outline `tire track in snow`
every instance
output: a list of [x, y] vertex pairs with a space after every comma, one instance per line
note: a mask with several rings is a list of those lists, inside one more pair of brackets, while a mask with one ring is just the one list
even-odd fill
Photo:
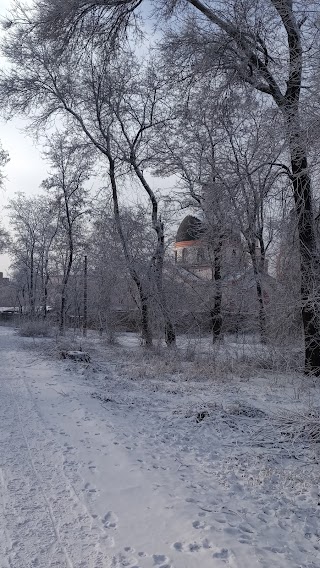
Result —
[[5, 541], [0, 536], [0, 543], [5, 547], [1, 560], [1, 567], [24, 568], [108, 568], [111, 562], [109, 554], [111, 539], [107, 537], [106, 532], [90, 514], [84, 500], [80, 498], [72, 484], [65, 474], [63, 466], [64, 450], [57, 442], [44, 421], [37, 405], [37, 398], [28, 387], [25, 380], [25, 371], [21, 369], [22, 365], [13, 365], [12, 357], [3, 351], [4, 359], [3, 366], [9, 370], [2, 385], [2, 395], [0, 401], [0, 459], [4, 471], [2, 487], [3, 499], [2, 508], [0, 502], [0, 525], [6, 526], [8, 537]]
[[17, 414], [18, 419], [21, 430], [22, 435], [25, 442], [29, 459], [32, 469], [39, 484], [39, 488], [48, 509], [49, 514], [53, 529], [57, 540], [62, 550], [67, 563], [68, 568], [74, 568], [73, 562], [71, 560], [63, 544], [62, 543], [58, 527], [54, 519], [52, 508], [43, 488], [43, 482], [40, 475], [37, 470], [34, 463], [30, 449], [30, 448], [21, 419], [20, 409], [18, 404], [15, 398], [11, 385], [10, 384], [10, 388], [13, 402], [16, 408]]
[[[6, 498], [5, 500], [6, 492], [6, 486], [2, 468], [0, 466], [0, 497], [2, 505], [3, 510], [5, 510], [6, 504]], [[11, 548], [11, 540], [10, 538], [6, 527], [4, 527], [4, 535], [5, 539], [3, 544], [0, 540], [0, 552], [2, 552], [2, 558], [5, 558], [6, 552], [8, 550]], [[6, 561], [6, 566], [1, 567], [4, 568], [12, 566], [12, 564]]]

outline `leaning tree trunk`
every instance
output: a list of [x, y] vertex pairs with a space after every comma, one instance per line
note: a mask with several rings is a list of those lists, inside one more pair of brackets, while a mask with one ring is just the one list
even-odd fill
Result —
[[141, 278], [135, 268], [129, 252], [125, 236], [123, 232], [119, 209], [117, 186], [116, 180], [114, 159], [108, 153], [109, 167], [109, 177], [111, 182], [114, 217], [117, 230], [121, 243], [126, 262], [130, 275], [136, 286], [139, 294], [141, 310], [141, 319], [142, 337], [146, 347], [152, 347], [153, 339], [149, 308], [149, 298]]
[[134, 152], [131, 155], [131, 163], [138, 178], [149, 197], [152, 208], [152, 224], [157, 236], [157, 242], [156, 249], [151, 260], [151, 265], [154, 269], [157, 292], [159, 297], [160, 305], [164, 322], [164, 332], [166, 344], [170, 347], [176, 344], [176, 332], [172, 321], [170, 315], [163, 287], [163, 267], [165, 250], [164, 243], [164, 226], [158, 213], [158, 203], [155, 195], [147, 181], [142, 171], [137, 164]]

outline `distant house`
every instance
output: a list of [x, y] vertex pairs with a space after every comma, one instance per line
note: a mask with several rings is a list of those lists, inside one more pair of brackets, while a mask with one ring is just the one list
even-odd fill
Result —
[[0, 272], [0, 286], [9, 284], [10, 281], [9, 278], [3, 276], [3, 272]]
[[14, 286], [9, 278], [4, 277], [2, 272], [0, 272], [0, 321], [4, 322], [10, 320], [15, 314], [19, 313], [19, 308], [13, 304], [16, 302], [16, 291]]

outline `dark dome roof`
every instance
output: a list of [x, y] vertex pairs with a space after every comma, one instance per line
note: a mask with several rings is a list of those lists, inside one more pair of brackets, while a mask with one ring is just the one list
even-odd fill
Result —
[[197, 218], [191, 215], [189, 215], [184, 218], [179, 227], [177, 233], [176, 238], [176, 242], [190, 241], [194, 241], [200, 239], [204, 231], [204, 227], [202, 222]]

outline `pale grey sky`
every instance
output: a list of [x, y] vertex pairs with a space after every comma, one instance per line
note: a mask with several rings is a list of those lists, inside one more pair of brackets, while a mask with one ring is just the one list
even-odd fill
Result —
[[[4, 149], [9, 152], [10, 161], [4, 170], [5, 180], [4, 186], [0, 190], [1, 216], [1, 220], [6, 227], [8, 227], [8, 221], [5, 207], [9, 199], [13, 197], [15, 192], [23, 192], [29, 195], [40, 193], [40, 182], [48, 176], [48, 165], [42, 160], [39, 149], [36, 146], [32, 137], [28, 136], [23, 131], [24, 121], [19, 118], [6, 122], [0, 119], [0, 140]], [[160, 187], [168, 190], [172, 185], [172, 179], [165, 180], [155, 179], [151, 179], [151, 183], [154, 189]], [[0, 271], [8, 274], [10, 262], [9, 255], [0, 255]], [[0, 19], [4, 18], [13, 1], [11, 0], [0, 0]], [[135, 203], [139, 196], [135, 191], [132, 195], [132, 203]], [[148, 2], [146, 2], [146, 9], [149, 9]], [[3, 32], [0, 27], [0, 37]]]

